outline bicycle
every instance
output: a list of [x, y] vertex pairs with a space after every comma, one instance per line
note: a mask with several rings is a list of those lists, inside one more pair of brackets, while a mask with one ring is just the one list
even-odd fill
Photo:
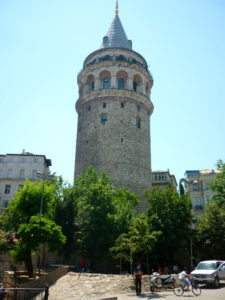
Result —
[[[199, 296], [201, 293], [201, 288], [195, 283], [194, 282], [191, 278], [190, 281], [191, 285], [191, 289], [192, 293], [196, 296]], [[182, 296], [184, 293], [186, 291], [184, 286], [182, 285], [182, 286], [175, 287], [174, 286], [173, 291], [176, 296]]]

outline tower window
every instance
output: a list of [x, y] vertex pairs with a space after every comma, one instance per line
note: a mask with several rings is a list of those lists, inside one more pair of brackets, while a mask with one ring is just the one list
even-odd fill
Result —
[[125, 103], [121, 102], [121, 108], [124, 108], [124, 104]]
[[123, 138], [121, 138], [121, 142], [123, 142]]
[[101, 124], [105, 124], [103, 125], [107, 124], [107, 115], [102, 115], [101, 118]]
[[104, 78], [103, 83], [103, 89], [107, 89], [110, 88], [110, 79], [108, 78]]
[[106, 108], [106, 103], [103, 103], [103, 108]]
[[140, 129], [141, 127], [141, 121], [138, 117], [138, 119], [136, 119], [136, 127]]
[[94, 90], [94, 80], [91, 84], [91, 90]]
[[120, 89], [124, 89], [124, 79], [122, 78], [118, 78], [118, 88]]
[[89, 112], [91, 110], [91, 106], [89, 104], [88, 109]]
[[136, 93], [137, 89], [137, 82], [134, 81], [133, 84], [133, 89]]

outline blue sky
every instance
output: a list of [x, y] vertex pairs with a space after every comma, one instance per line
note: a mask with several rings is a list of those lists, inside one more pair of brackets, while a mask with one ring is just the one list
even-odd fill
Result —
[[[0, 0], [0, 121], [1, 135], [0, 154], [21, 153], [22, 149], [37, 154], [43, 154], [53, 162], [51, 170], [61, 176], [72, 184], [74, 169], [77, 117], [75, 110], [75, 102], [78, 98], [77, 76], [87, 55], [98, 49], [114, 17], [115, 0], [88, 0], [84, 1], [68, 0]], [[176, 176], [177, 182], [183, 176], [185, 171], [193, 169], [215, 168], [216, 160], [221, 159], [225, 160], [225, 0], [220, 0], [119, 0], [119, 16], [127, 35], [133, 42], [133, 49], [141, 54], [147, 61], [154, 80], [151, 99], [154, 105], [154, 111], [151, 118], [151, 134], [152, 170], [168, 170]]]

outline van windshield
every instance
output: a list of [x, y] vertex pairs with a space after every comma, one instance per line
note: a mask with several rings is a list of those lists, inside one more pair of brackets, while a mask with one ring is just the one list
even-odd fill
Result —
[[203, 263], [199, 263], [196, 269], [199, 270], [216, 270], [217, 268], [217, 264], [215, 263], [205, 263], [201, 262]]

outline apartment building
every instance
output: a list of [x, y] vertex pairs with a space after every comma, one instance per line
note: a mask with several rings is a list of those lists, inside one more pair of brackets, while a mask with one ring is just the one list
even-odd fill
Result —
[[202, 170], [187, 170], [185, 173], [185, 178], [181, 180], [184, 182], [185, 186], [185, 192], [190, 194], [190, 197], [192, 201], [193, 209], [193, 213], [196, 215], [201, 215], [203, 211], [204, 207], [212, 196], [216, 193], [210, 190], [210, 182], [214, 181], [215, 177], [215, 176], [219, 174], [219, 170], [204, 169]]
[[176, 179], [174, 175], [170, 174], [169, 170], [166, 171], [160, 170], [156, 171], [152, 171], [152, 187], [161, 187], [163, 188], [168, 186], [173, 187], [176, 192], [177, 190], [177, 183]]
[[48, 174], [50, 173], [51, 160], [46, 158], [45, 155], [38, 155], [23, 151], [21, 154], [5, 154], [7, 155], [0, 154], [0, 214], [4, 207], [6, 207], [11, 199], [15, 194], [19, 187], [23, 187], [26, 178], [33, 181], [37, 180], [37, 173]]

